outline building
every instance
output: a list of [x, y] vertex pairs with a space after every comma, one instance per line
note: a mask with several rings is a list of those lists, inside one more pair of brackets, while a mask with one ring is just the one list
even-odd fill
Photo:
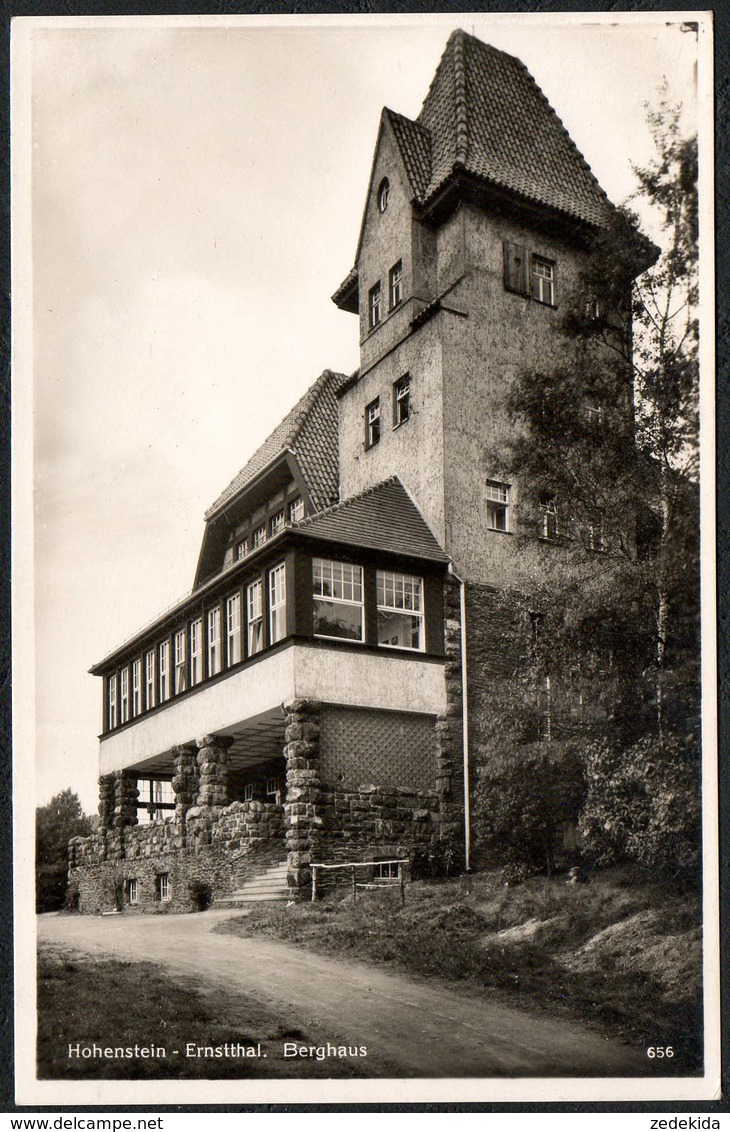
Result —
[[70, 846], [70, 875], [82, 912], [117, 906], [185, 910], [204, 893], [226, 898], [259, 874], [283, 868], [292, 897], [309, 897], [312, 863], [407, 859], [434, 866], [467, 859], [470, 851], [470, 783], [494, 723], [494, 688], [530, 664], [530, 601], [514, 599], [516, 573], [538, 572], [555, 524], [548, 504], [537, 518], [534, 541], [516, 557], [512, 535], [520, 485], [502, 478], [496, 453], [508, 428], [503, 393], [512, 376], [567, 349], [558, 331], [559, 301], [578, 287], [594, 234], [609, 222], [612, 206], [537, 85], [520, 61], [456, 30], [449, 40], [417, 121], [383, 110], [354, 266], [333, 296], [337, 306], [358, 316], [362, 362], [353, 376], [325, 371], [210, 507], [191, 594], [91, 669], [104, 683], [104, 716], [100, 747], [100, 831]]

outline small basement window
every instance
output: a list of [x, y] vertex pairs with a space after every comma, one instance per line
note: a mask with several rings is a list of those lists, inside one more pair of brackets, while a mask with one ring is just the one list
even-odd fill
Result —
[[373, 872], [373, 879], [398, 879], [400, 876], [400, 866], [399, 862], [379, 862], [374, 865]]

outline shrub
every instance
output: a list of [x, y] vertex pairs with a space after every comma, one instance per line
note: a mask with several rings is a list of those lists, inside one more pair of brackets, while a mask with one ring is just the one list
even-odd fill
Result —
[[651, 736], [643, 738], [627, 749], [618, 750], [603, 742], [592, 743], [583, 753], [587, 787], [586, 800], [580, 816], [579, 827], [586, 851], [600, 864], [632, 861], [660, 873], [691, 872], [699, 866], [701, 851], [700, 751], [696, 738], [671, 735], [661, 740]]
[[555, 856], [564, 823], [577, 819], [584, 791], [581, 765], [571, 749], [558, 744], [535, 744], [519, 748], [514, 757], [500, 759], [482, 772], [475, 791], [474, 837], [496, 861], [529, 872], [546, 870], [550, 874], [555, 866]]

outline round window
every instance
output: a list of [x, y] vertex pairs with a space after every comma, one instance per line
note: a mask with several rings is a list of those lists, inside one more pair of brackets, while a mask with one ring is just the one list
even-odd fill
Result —
[[378, 189], [378, 204], [379, 210], [382, 214], [386, 209], [388, 204], [390, 187], [388, 179], [384, 178], [381, 182]]

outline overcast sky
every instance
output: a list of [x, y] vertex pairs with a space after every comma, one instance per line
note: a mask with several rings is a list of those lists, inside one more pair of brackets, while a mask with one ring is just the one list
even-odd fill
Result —
[[67, 785], [78, 791], [88, 812], [95, 809], [102, 684], [87, 668], [191, 588], [203, 527], [202, 514], [290, 406], [326, 367], [348, 372], [358, 365], [357, 319], [336, 309], [328, 298], [352, 265], [381, 107], [416, 117], [451, 29], [458, 25], [524, 60], [611, 198], [620, 203], [634, 188], [629, 161], [645, 163], [651, 154], [643, 107], [666, 77], [672, 100], [684, 102], [686, 131], [694, 130], [695, 37], [667, 16], [596, 23], [541, 17], [372, 17], [355, 25], [343, 18], [257, 26], [253, 19], [164, 27], [152, 18], [14, 25], [14, 37], [29, 42], [32, 160], [33, 375], [35, 500], [36, 796], [40, 803]]

